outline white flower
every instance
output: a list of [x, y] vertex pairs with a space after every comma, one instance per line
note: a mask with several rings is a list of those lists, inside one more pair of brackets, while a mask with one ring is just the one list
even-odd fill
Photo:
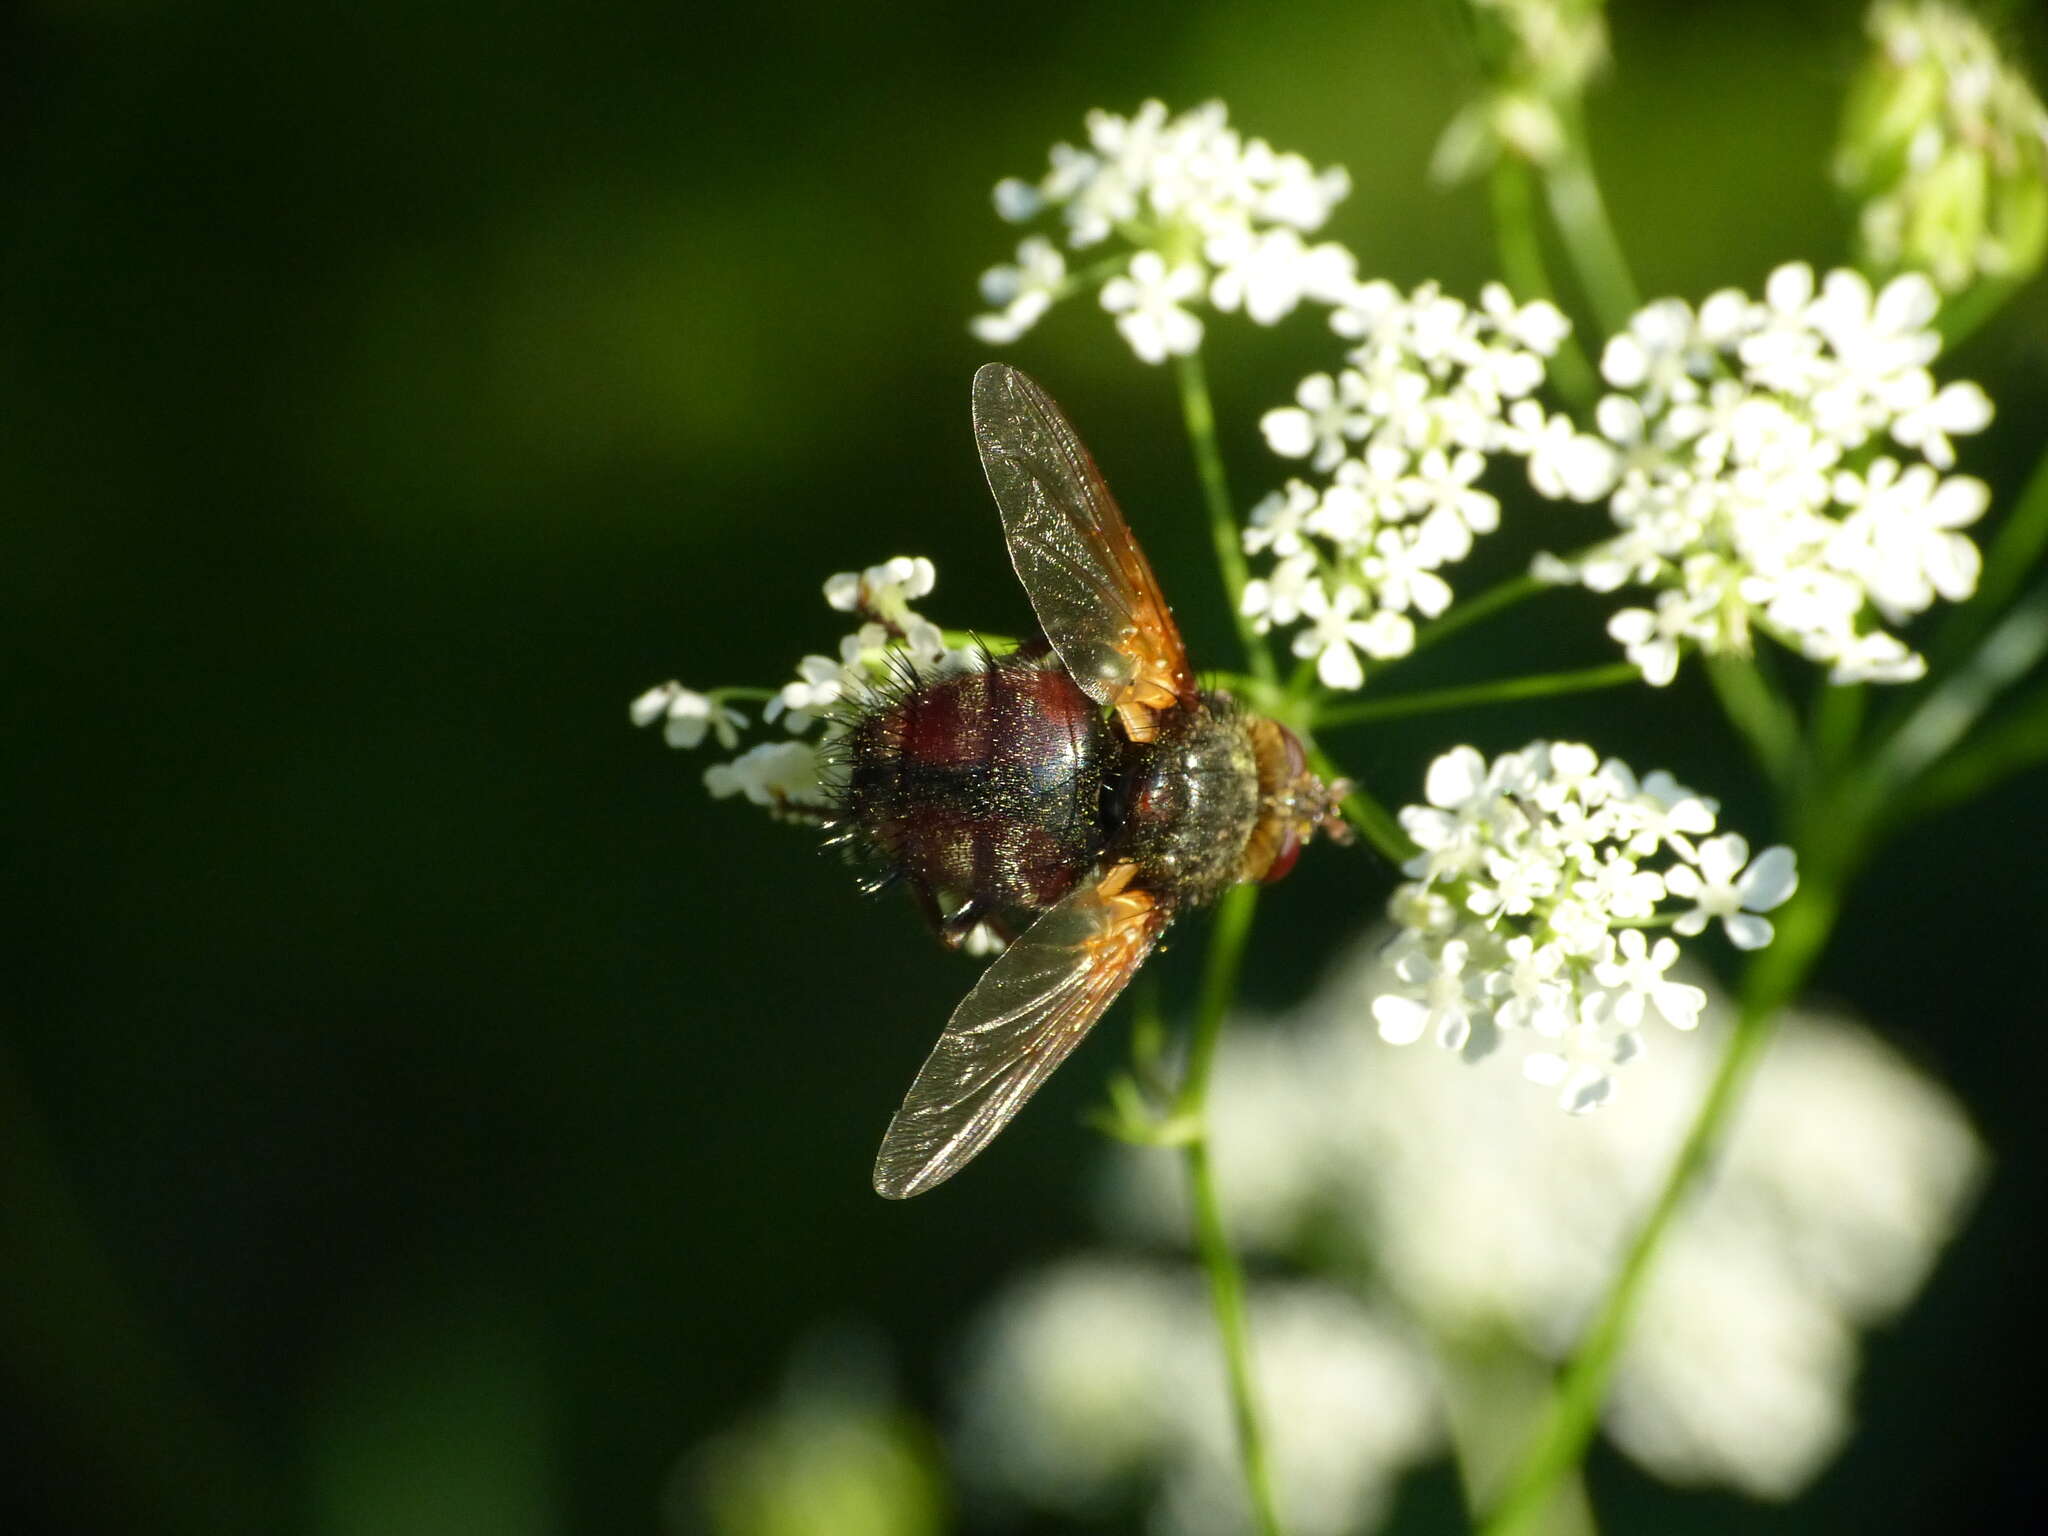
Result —
[[[1541, 555], [1534, 568], [1547, 581], [1574, 580], [1598, 592], [1633, 583], [1660, 588], [1654, 605], [1619, 612], [1608, 627], [1653, 684], [1669, 683], [1685, 650], [1748, 655], [1755, 625], [1829, 669], [1831, 680], [1908, 678], [1925, 668], [1889, 629], [1943, 597], [1954, 601], [1974, 591], [1979, 555], [1962, 529], [1978, 518], [1989, 495], [1974, 479], [1936, 477], [1954, 462], [1953, 438], [1988, 424], [1991, 403], [1974, 384], [1936, 386], [1928, 367], [1939, 348], [1934, 290], [1924, 277], [1904, 274], [1875, 292], [1860, 274], [1792, 263], [1770, 273], [1762, 303], [1731, 289], [1711, 296], [1695, 314], [1676, 299], [1650, 304], [1605, 349], [1602, 374], [1622, 393], [1605, 396], [1594, 413], [1609, 458], [1603, 467], [1566, 419], [1519, 400], [1509, 414], [1538, 490], [1560, 500], [1605, 496], [1619, 534], [1572, 561]], [[1884, 440], [1925, 455], [1925, 464], [1879, 455], [1861, 469], [1871, 443]]]
[[[1375, 591], [1383, 608], [1393, 615], [1413, 610], [1429, 618], [1442, 614], [1450, 604], [1453, 590], [1431, 568], [1430, 552], [1392, 528], [1382, 529], [1373, 540], [1372, 553], [1361, 558], [1360, 567]], [[1412, 644], [1412, 637], [1394, 654], [1404, 653]]]
[[[783, 817], [815, 820], [833, 797], [820, 775], [820, 752], [845, 732], [858, 709], [907, 669], [928, 677], [976, 667], [985, 659], [978, 645], [949, 650], [943, 630], [911, 609], [910, 603], [931, 593], [937, 580], [933, 563], [925, 557], [898, 556], [858, 572], [837, 572], [823, 583], [823, 595], [833, 610], [861, 615], [862, 623], [838, 643], [838, 656], [809, 654], [798, 662], [797, 676], [770, 696], [761, 714], [764, 722], [780, 721], [793, 736], [821, 727], [812, 740], [765, 743], [705, 771], [706, 788], [716, 798], [741, 795]], [[666, 739], [678, 747], [695, 747], [708, 735], [730, 750], [746, 717], [722, 701], [729, 689], [700, 694], [671, 681], [648, 691], [632, 702], [629, 715], [637, 726], [663, 721]]]
[[1712, 374], [1715, 351], [1699, 336], [1691, 308], [1676, 298], [1652, 302], [1631, 318], [1628, 330], [1608, 339], [1601, 358], [1601, 375], [1616, 388], [1640, 393], [1645, 411], [1660, 413], [1670, 404], [1688, 404], [1700, 398], [1702, 379]]
[[[1323, 627], [1295, 638], [1296, 655], [1316, 656], [1326, 686], [1355, 687], [1364, 676], [1356, 651], [1386, 659], [1413, 649], [1413, 613], [1435, 618], [1451, 603], [1452, 588], [1439, 571], [1469, 555], [1475, 539], [1499, 526], [1500, 502], [1478, 484], [1495, 453], [1537, 454], [1545, 473], [1606, 480], [1613, 450], [1591, 438], [1575, 439], [1569, 421], [1558, 417], [1562, 442], [1538, 444], [1541, 409], [1525, 398], [1544, 378], [1545, 360], [1567, 333], [1563, 315], [1548, 303], [1518, 305], [1499, 284], [1488, 285], [1475, 309], [1427, 284], [1405, 296], [1384, 281], [1346, 283], [1331, 328], [1351, 342], [1341, 369], [1304, 378], [1293, 403], [1267, 412], [1260, 423], [1271, 450], [1330, 477], [1319, 493], [1299, 479], [1259, 503], [1243, 539], [1248, 554], [1271, 553], [1282, 565], [1253, 581], [1245, 609], [1269, 627], [1306, 615]], [[1338, 618], [1334, 603], [1288, 606], [1274, 599], [1283, 584], [1302, 588], [1311, 569], [1330, 593], [1360, 592]]]
[[[1508, 1060], [1451, 1070], [1426, 1055], [1375, 1040], [1363, 1002], [1389, 990], [1390, 949], [1370, 935], [1288, 1019], [1237, 1018], [1226, 1031], [1209, 1104], [1210, 1139], [1220, 1166], [1259, 1169], [1251, 1183], [1223, 1182], [1224, 1221], [1267, 1270], [1305, 1263], [1336, 1266], [1371, 1304], [1409, 1322], [1419, 1337], [1460, 1341], [1449, 1381], [1538, 1380], [1573, 1347], [1644, 1218], [1728, 1043], [1733, 1009], [1709, 986], [1694, 1031], [1662, 1031], [1626, 1091], [1594, 1115], [1563, 1121]], [[1784, 1018], [1731, 1124], [1712, 1173], [1676, 1213], [1621, 1351], [1603, 1424], [1617, 1446], [1654, 1476], [1784, 1499], [1823, 1470], [1850, 1423], [1859, 1330], [1886, 1321], [1910, 1301], [1963, 1217], [1987, 1156], [1956, 1101], [1863, 1026], [1797, 1011]], [[1185, 1242], [1190, 1229], [1181, 1170], [1153, 1149], [1118, 1149], [1106, 1205], [1114, 1229], [1148, 1245]], [[1555, 983], [1531, 949], [1522, 953], [1532, 996]], [[1569, 1048], [1552, 1053], [1569, 1077]]]
[[1665, 974], [1679, 958], [1679, 946], [1670, 938], [1660, 938], [1654, 947], [1650, 947], [1641, 929], [1626, 929], [1616, 936], [1614, 959], [1594, 965], [1593, 974], [1602, 985], [1618, 993], [1614, 1005], [1616, 1020], [1625, 1029], [1639, 1028], [1649, 1008], [1674, 1027], [1685, 1031], [1695, 1028], [1707, 995], [1698, 986], [1666, 980]]
[[1201, 269], [1189, 263], [1170, 268], [1158, 253], [1144, 250], [1132, 258], [1128, 274], [1110, 279], [1102, 288], [1102, 307], [1119, 317], [1116, 325], [1141, 360], [1156, 365], [1170, 356], [1194, 353], [1202, 337], [1202, 321], [1180, 306], [1203, 291]]
[[[968, 1352], [958, 1441], [965, 1480], [986, 1494], [1091, 1521], [1106, 1517], [1135, 1488], [1153, 1500], [1147, 1528], [1167, 1536], [1234, 1536], [1248, 1521], [1234, 1447], [1236, 1433], [1203, 1299], [1189, 1274], [1132, 1257], [1101, 1254], [1070, 1259], [1010, 1286], [978, 1324]], [[1402, 1470], [1440, 1443], [1428, 1368], [1402, 1334], [1341, 1290], [1320, 1283], [1260, 1281], [1250, 1288], [1248, 1307], [1257, 1337], [1257, 1389], [1266, 1411], [1273, 1478], [1293, 1528], [1311, 1536], [1336, 1536], [1374, 1526]]]
[[1432, 957], [1422, 945], [1410, 946], [1396, 963], [1396, 973], [1408, 991], [1385, 993], [1373, 1000], [1372, 1011], [1382, 1038], [1393, 1044], [1410, 1044], [1432, 1030], [1447, 1048], [1461, 1049], [1469, 1035], [1475, 979], [1464, 975], [1469, 946], [1461, 941], [1451, 941]]
[[1700, 843], [1697, 868], [1683, 864], [1675, 866], [1666, 877], [1672, 896], [1695, 902], [1693, 908], [1674, 919], [1673, 930], [1686, 936], [1700, 933], [1711, 919], [1719, 918], [1731, 943], [1744, 950], [1765, 947], [1774, 935], [1771, 922], [1758, 914], [1775, 909], [1792, 895], [1798, 883], [1792, 850], [1780, 845], [1767, 849], [1750, 863], [1748, 844], [1739, 834], [1729, 833]]
[[[1054, 145], [1047, 173], [1036, 185], [1009, 178], [996, 185], [996, 211], [1014, 224], [1051, 214], [1061, 221], [1066, 249], [1082, 252], [1120, 236], [1134, 253], [1102, 287], [1102, 301], [1140, 357], [1152, 362], [1194, 350], [1202, 325], [1189, 307], [1204, 299], [1223, 312], [1241, 311], [1259, 324], [1272, 324], [1307, 299], [1336, 304], [1355, 283], [1355, 258], [1339, 245], [1304, 241], [1349, 189], [1348, 177], [1338, 167], [1318, 171], [1299, 155], [1281, 153], [1230, 128], [1225, 107], [1215, 101], [1173, 117], [1155, 100], [1128, 118], [1098, 110], [1087, 115], [1088, 146]], [[1022, 335], [1054, 301], [1079, 287], [1060, 248], [1045, 234], [1023, 240], [1015, 263], [991, 268], [982, 278], [983, 297], [995, 309], [971, 322], [978, 338], [1001, 344]]]
[[1894, 459], [1879, 457], [1862, 477], [1846, 471], [1836, 477], [1834, 495], [1850, 511], [1826, 550], [1828, 561], [1858, 578], [1886, 619], [1898, 623], [1930, 606], [1937, 596], [1959, 602], [1974, 593], [1982, 559], [1976, 545], [1958, 530], [1975, 524], [1989, 505], [1989, 489], [1980, 481], [1963, 476], [1940, 480], [1927, 464], [1903, 469]]
[[1287, 624], [1296, 621], [1305, 610], [1305, 602], [1311, 590], [1323, 594], [1314, 556], [1304, 552], [1282, 562], [1274, 568], [1270, 578], [1255, 578], [1247, 582], [1240, 601], [1240, 613], [1254, 621], [1254, 631], [1263, 634], [1274, 624]]
[[1656, 687], [1666, 686], [1676, 678], [1683, 640], [1694, 632], [1695, 615], [1685, 593], [1677, 592], [1660, 593], [1656, 610], [1633, 608], [1618, 611], [1609, 620], [1606, 631], [1624, 646], [1626, 658], [1642, 671], [1645, 682]]
[[644, 727], [660, 720], [664, 722], [664, 739], [672, 746], [689, 750], [700, 744], [708, 732], [728, 750], [737, 743], [737, 731], [747, 723], [743, 714], [710, 696], [688, 689], [673, 681], [652, 688], [634, 700], [628, 712], [633, 724]]
[[750, 802], [781, 812], [796, 807], [818, 810], [828, 803], [820, 778], [817, 748], [805, 741], [762, 742], [731, 762], [713, 765], [705, 770], [704, 780], [707, 791], [716, 799], [742, 793]]
[[1327, 473], [1346, 457], [1350, 441], [1362, 436], [1368, 423], [1356, 398], [1357, 375], [1346, 373], [1344, 389], [1327, 374], [1310, 375], [1296, 389], [1297, 406], [1270, 410], [1260, 420], [1261, 429], [1271, 450], [1282, 457], [1310, 457], [1313, 469]]
[[1257, 324], [1271, 325], [1292, 312], [1306, 295], [1330, 301], [1352, 281], [1356, 259], [1341, 247], [1330, 243], [1309, 248], [1293, 228], [1283, 227], [1259, 232], [1244, 227], [1211, 237], [1204, 253], [1217, 270], [1209, 289], [1210, 300], [1219, 311], [1234, 312], [1240, 309]]
[[1280, 557], [1299, 557], [1304, 551], [1303, 533], [1307, 516], [1316, 510], [1320, 500], [1313, 488], [1300, 481], [1290, 481], [1283, 491], [1270, 493], [1252, 508], [1243, 538], [1248, 552], [1257, 553], [1269, 550]]
[[1407, 653], [1413, 643], [1413, 624], [1397, 613], [1381, 610], [1363, 619], [1353, 617], [1365, 600], [1364, 590], [1348, 583], [1331, 596], [1321, 581], [1307, 583], [1300, 595], [1300, 610], [1311, 622], [1311, 627], [1295, 635], [1292, 648], [1295, 656], [1316, 658], [1318, 675], [1326, 687], [1343, 690], [1360, 688], [1365, 676], [1355, 648], [1381, 660]]
[[1964, 381], [1947, 385], [1920, 404], [1903, 411], [1890, 426], [1891, 437], [1903, 446], [1919, 449], [1933, 466], [1944, 469], [1954, 466], [1955, 457], [1951, 436], [1970, 434], [1983, 430], [1992, 420], [1993, 408], [1989, 397], [1975, 383]]
[[[1667, 979], [1681, 948], [1668, 936], [1651, 943], [1640, 925], [1662, 923], [1687, 936], [1699, 933], [1710, 916], [1721, 917], [1732, 941], [1745, 948], [1769, 941], [1770, 925], [1758, 915], [1789, 897], [1795, 880], [1790, 851], [1771, 849], [1743, 874], [1748, 846], [1734, 834], [1692, 842], [1715, 827], [1715, 807], [1659, 771], [1640, 782], [1627, 766], [1578, 743], [1539, 743], [1489, 762], [1471, 747], [1458, 747], [1434, 760], [1425, 779], [1425, 805], [1404, 807], [1398, 820], [1418, 848], [1388, 909], [1402, 930], [1387, 954], [1391, 984], [1370, 1005], [1382, 1039], [1407, 1044], [1432, 1031], [1441, 1044], [1474, 1058], [1519, 1035], [1526, 1077], [1556, 1090], [1565, 1109], [1582, 1113], [1611, 1097], [1614, 1071], [1641, 1052], [1640, 1032], [1652, 1018], [1681, 1031], [1695, 1026], [1702, 1001], [1695, 986]], [[1694, 901], [1694, 911], [1673, 911], [1673, 901]]]
[[770, 721], [782, 718], [789, 732], [800, 734], [844, 696], [847, 688], [848, 668], [829, 657], [813, 655], [802, 658], [798, 665], [798, 679], [785, 685], [763, 710], [763, 718]]
[[1509, 422], [1514, 431], [1512, 445], [1526, 457], [1530, 482], [1538, 492], [1552, 499], [1593, 502], [1612, 492], [1621, 465], [1613, 449], [1598, 437], [1578, 432], [1571, 419], [1562, 413], [1547, 414], [1534, 401], [1518, 401], [1509, 411]]
[[980, 279], [983, 300], [996, 307], [995, 312], [975, 317], [969, 327], [978, 339], [994, 345], [1007, 345], [1027, 332], [1066, 288], [1067, 274], [1065, 259], [1056, 246], [1042, 235], [1032, 235], [1019, 242], [1016, 264], [989, 268]]
[[841, 612], [857, 612], [885, 623], [900, 619], [908, 610], [909, 601], [928, 595], [935, 587], [936, 579], [934, 563], [925, 557], [898, 556], [858, 573], [838, 573], [828, 578], [823, 587], [828, 605]]

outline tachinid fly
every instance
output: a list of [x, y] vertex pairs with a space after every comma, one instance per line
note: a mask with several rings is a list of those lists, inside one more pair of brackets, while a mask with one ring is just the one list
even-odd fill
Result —
[[844, 737], [834, 827], [906, 884], [941, 937], [957, 947], [980, 924], [1011, 942], [957, 1008], [887, 1130], [873, 1174], [880, 1195], [905, 1199], [943, 1182], [981, 1151], [1076, 1045], [1132, 977], [1180, 909], [1213, 900], [1235, 882], [1280, 879], [1317, 828], [1345, 837], [1332, 790], [1310, 773], [1292, 732], [1197, 684], [1176, 625], [1148, 564], [1083, 444], [1052, 400], [1022, 372], [990, 363], [973, 380], [975, 437], [1011, 557], [1045, 637], [971, 671], [912, 677], [868, 703]]

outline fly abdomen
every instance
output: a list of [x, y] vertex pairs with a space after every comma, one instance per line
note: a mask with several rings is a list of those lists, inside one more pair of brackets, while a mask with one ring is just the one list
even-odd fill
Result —
[[876, 702], [848, 731], [841, 811], [876, 857], [944, 909], [972, 900], [992, 911], [1004, 929], [1015, 929], [1058, 901], [1094, 863], [1103, 842], [1102, 785], [1114, 743], [1100, 710], [1052, 659], [1014, 654], [981, 669], [913, 683]]

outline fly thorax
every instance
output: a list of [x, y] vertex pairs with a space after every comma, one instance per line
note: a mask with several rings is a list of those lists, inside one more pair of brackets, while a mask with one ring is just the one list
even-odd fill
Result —
[[1226, 695], [1205, 694], [1196, 708], [1162, 711], [1157, 717], [1158, 733], [1150, 743], [1127, 742], [1122, 749], [1119, 777], [1111, 802], [1109, 860], [1134, 863], [1143, 886], [1195, 904], [1212, 900], [1239, 877], [1242, 854], [1259, 816], [1258, 761], [1246, 718]]

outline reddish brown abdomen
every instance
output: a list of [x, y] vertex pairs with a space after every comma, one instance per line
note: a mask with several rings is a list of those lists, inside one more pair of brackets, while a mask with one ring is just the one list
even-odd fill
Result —
[[873, 852], [891, 868], [950, 908], [974, 898], [1012, 933], [1058, 901], [1092, 865], [1103, 843], [1102, 786], [1115, 746], [1100, 710], [1053, 660], [1012, 655], [985, 669], [919, 683], [865, 715], [849, 732], [843, 811]]

